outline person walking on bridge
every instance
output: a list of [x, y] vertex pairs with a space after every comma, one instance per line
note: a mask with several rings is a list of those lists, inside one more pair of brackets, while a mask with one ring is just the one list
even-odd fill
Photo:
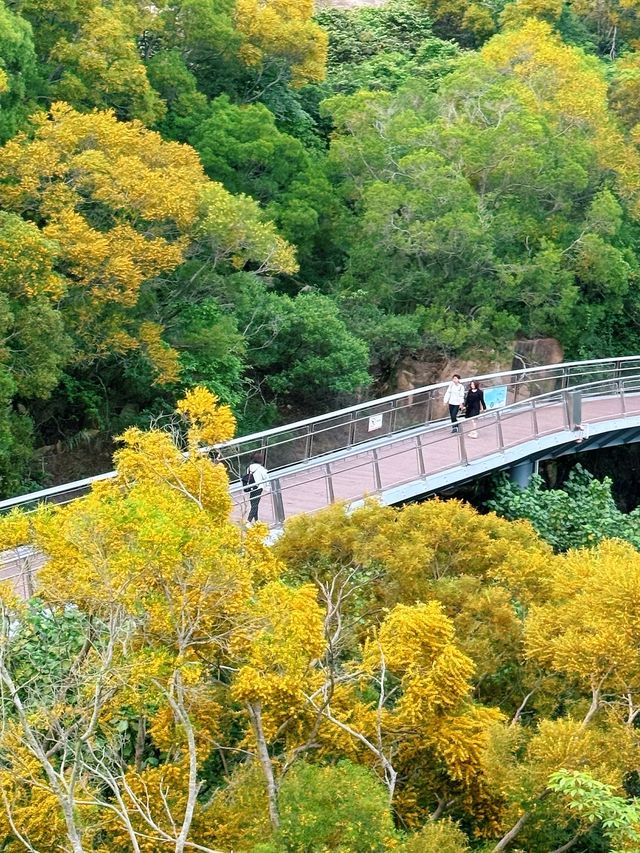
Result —
[[457, 419], [460, 409], [464, 402], [465, 394], [465, 389], [458, 374], [454, 374], [449, 384], [445, 393], [444, 400], [445, 404], [448, 404], [450, 417], [452, 425], [452, 433], [458, 433], [458, 423]]
[[[484, 394], [480, 387], [479, 381], [471, 381], [467, 392], [464, 399], [465, 415], [465, 419], [471, 419], [479, 416], [481, 409], [486, 410], [486, 406], [484, 398]], [[473, 429], [469, 433], [469, 438], [478, 438], [478, 433], [473, 423], [472, 425]]]
[[269, 481], [269, 475], [267, 470], [264, 466], [264, 458], [262, 454], [258, 452], [252, 456], [251, 464], [248, 467], [243, 483], [245, 486], [245, 491], [249, 493], [250, 510], [247, 521], [249, 523], [258, 522], [258, 511], [259, 505], [263, 492], [267, 492], [270, 490]]

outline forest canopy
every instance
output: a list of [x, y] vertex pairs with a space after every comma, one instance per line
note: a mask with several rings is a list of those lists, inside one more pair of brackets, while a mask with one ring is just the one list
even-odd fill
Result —
[[106, 447], [106, 454], [86, 454], [87, 464], [108, 464], [111, 435], [169, 412], [184, 391], [200, 383], [231, 405], [243, 432], [318, 411], [395, 384], [398, 366], [409, 354], [433, 362], [509, 351], [514, 339], [555, 336], [570, 359], [637, 352], [640, 189], [640, 22], [635, 4], [514, 0], [487, 5], [449, 0], [391, 0], [378, 8], [315, 9], [311, 0], [166, 0], [152, 6], [138, 2], [3, 0], [0, 4], [0, 249], [0, 492], [6, 495], [47, 482], [46, 448]]
[[609, 485], [575, 474], [564, 491], [499, 487], [492, 512], [482, 514], [460, 501], [437, 500], [393, 509], [369, 500], [352, 513], [339, 504], [315, 516], [291, 518], [277, 544], [266, 545], [266, 527], [234, 524], [227, 471], [199, 449], [242, 432], [320, 411], [393, 385], [407, 355], [435, 363], [510, 352], [514, 339], [554, 336], [569, 358], [618, 356], [640, 350], [640, 5], [637, 0], [494, 0], [390, 0], [378, 8], [316, 9], [310, 0], [0, 0], [0, 497], [51, 483], [48, 452], [78, 456], [82, 476], [109, 468], [117, 434], [116, 477], [100, 481], [81, 501], [0, 516], [0, 550], [45, 558], [29, 601], [0, 584], [0, 848], [5, 851], [96, 853], [329, 853], [502, 853], [640, 851], [639, 514], [618, 512]]
[[630, 544], [605, 538], [595, 547], [556, 554], [526, 520], [508, 521], [456, 501], [435, 500], [394, 509], [371, 501], [351, 513], [339, 504], [313, 516], [292, 517], [274, 548], [265, 544], [265, 526], [240, 527], [233, 521], [226, 469], [197, 451], [202, 443], [227, 440], [236, 428], [231, 410], [202, 387], [181, 400], [171, 430], [129, 428], [121, 437], [116, 478], [97, 483], [83, 500], [0, 517], [0, 550], [30, 545], [46, 558], [28, 603], [6, 582], [0, 589], [0, 749], [0, 837], [7, 853], [57, 848], [80, 853], [185, 851], [271, 853], [396, 851], [416, 853], [518, 850], [541, 853], [577, 845], [582, 851], [637, 850], [640, 833], [640, 806], [637, 796], [640, 555]]

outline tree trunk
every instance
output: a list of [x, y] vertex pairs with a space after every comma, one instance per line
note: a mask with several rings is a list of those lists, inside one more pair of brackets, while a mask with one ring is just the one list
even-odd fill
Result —
[[146, 718], [143, 714], [138, 717], [138, 728], [135, 746], [135, 757], [134, 761], [136, 770], [138, 773], [142, 773], [143, 766], [142, 764], [143, 760], [146, 736]]
[[577, 833], [574, 837], [560, 847], [550, 852], [553, 853], [565, 853], [574, 847], [578, 841], [580, 837], [581, 833]]
[[252, 726], [256, 739], [259, 759], [267, 785], [268, 802], [270, 819], [273, 830], [276, 831], [279, 827], [278, 791], [273, 770], [273, 766], [269, 754], [262, 724], [260, 703], [248, 703], [247, 706]]
[[503, 837], [493, 849], [490, 853], [499, 853], [507, 848], [519, 833], [530, 816], [530, 812], [525, 812], [516, 823]]

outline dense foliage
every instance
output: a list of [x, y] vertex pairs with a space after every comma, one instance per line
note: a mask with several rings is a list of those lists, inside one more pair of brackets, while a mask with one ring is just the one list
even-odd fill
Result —
[[618, 509], [612, 493], [612, 482], [609, 478], [599, 481], [580, 466], [575, 466], [562, 488], [547, 489], [541, 475], [535, 474], [526, 488], [522, 489], [503, 476], [497, 481], [492, 499], [487, 502], [488, 508], [509, 519], [527, 519], [543, 539], [551, 544], [556, 551], [566, 551], [572, 548], [591, 547], [608, 538], [616, 538], [630, 542], [636, 549], [640, 549], [640, 512], [638, 508], [627, 514]]
[[58, 849], [75, 853], [250, 852], [461, 853], [512, 850], [545, 853], [578, 843], [581, 851], [636, 850], [640, 831], [637, 791], [640, 556], [629, 544], [604, 539], [596, 548], [556, 555], [526, 521], [508, 521], [450, 500], [387, 509], [372, 502], [349, 514], [342, 506], [290, 520], [275, 548], [265, 546], [266, 527], [233, 524], [226, 470], [196, 449], [233, 434], [234, 416], [201, 387], [182, 400], [170, 431], [127, 429], [117, 456], [118, 477], [98, 483], [83, 501], [0, 518], [0, 550], [31, 544], [47, 558], [36, 579], [36, 597], [23, 602], [6, 583], [0, 590], [0, 751], [0, 840], [6, 852]]
[[[46, 559], [29, 602], [4, 583], [0, 591], [0, 848], [7, 852], [60, 850], [76, 853], [395, 851], [402, 853], [633, 851], [639, 849], [640, 526], [617, 511], [608, 485], [575, 473], [564, 492], [501, 487], [486, 516], [455, 500], [389, 509], [370, 502], [350, 514], [342, 506], [291, 521], [273, 549], [261, 525], [241, 529], [233, 520], [226, 471], [198, 449], [293, 412], [323, 409], [378, 382], [392, 384], [398, 363], [409, 353], [439, 358], [506, 349], [515, 336], [555, 335], [571, 356], [606, 356], [640, 349], [640, 3], [636, 0], [491, 0], [391, 0], [381, 8], [315, 11], [311, 0], [0, 0], [0, 494], [12, 493], [48, 476], [34, 462], [35, 449], [123, 432], [115, 479], [100, 482], [81, 502], [0, 517], [0, 552], [12, 548], [19, 563], [34, 549]], [[144, 428], [155, 416], [170, 418], [170, 430]]]
[[640, 210], [640, 19], [636, 2], [498, 0], [489, 4], [442, 0], [391, 0], [380, 8], [314, 11], [312, 0], [165, 0], [149, 5], [136, 0], [0, 1], [0, 493], [11, 493], [38, 477], [34, 447], [77, 445], [169, 411], [182, 392], [200, 382], [231, 404], [244, 430], [329, 406], [375, 383], [393, 383], [397, 363], [410, 353], [433, 359], [506, 349], [515, 336], [556, 335], [570, 356], [602, 356], [638, 350]]

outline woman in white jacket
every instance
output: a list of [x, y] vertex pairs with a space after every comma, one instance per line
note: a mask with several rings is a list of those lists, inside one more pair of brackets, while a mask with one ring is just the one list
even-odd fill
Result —
[[449, 413], [452, 425], [452, 433], [458, 432], [458, 426], [457, 417], [460, 409], [464, 402], [465, 396], [465, 386], [461, 383], [459, 374], [454, 374], [451, 381], [448, 386], [444, 397], [444, 401], [449, 407]]
[[253, 455], [251, 464], [248, 467], [247, 472], [251, 475], [249, 492], [250, 510], [248, 518], [248, 523], [258, 521], [258, 508], [263, 492], [267, 492], [270, 490], [269, 481], [269, 475], [267, 470], [263, 464], [264, 458], [260, 452]]

